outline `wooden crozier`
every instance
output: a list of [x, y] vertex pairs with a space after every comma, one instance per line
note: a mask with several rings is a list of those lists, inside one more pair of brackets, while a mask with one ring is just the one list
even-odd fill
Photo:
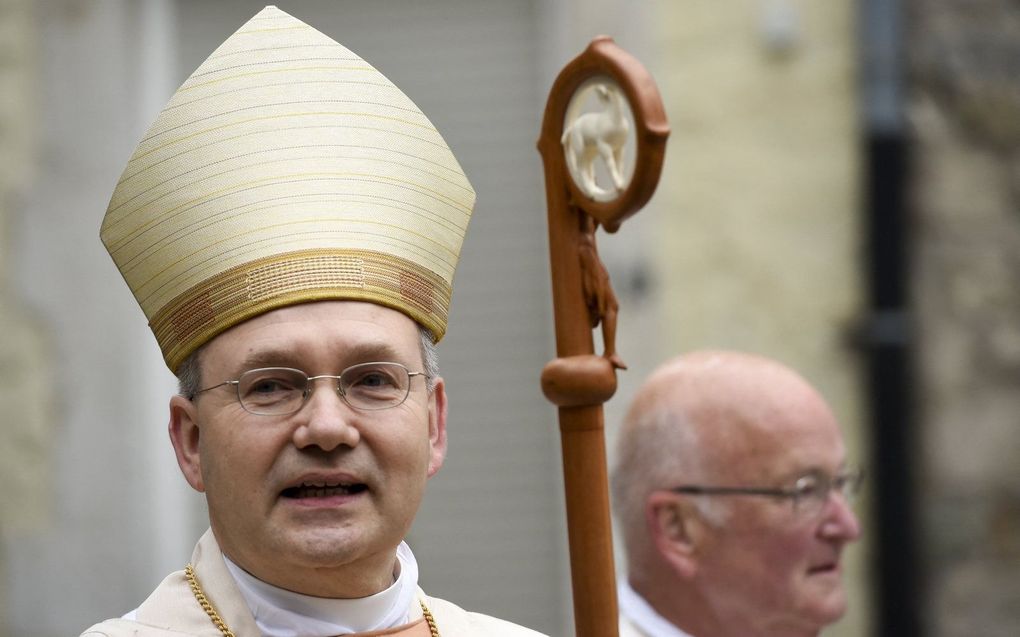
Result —
[[[546, 183], [557, 357], [545, 366], [542, 375], [543, 392], [559, 409], [576, 636], [581, 637], [618, 637], [618, 624], [602, 406], [616, 391], [615, 369], [625, 367], [615, 349], [616, 299], [596, 249], [595, 233], [599, 225], [611, 232], [646, 203], [654, 191], [660, 175], [669, 128], [660, 96], [652, 77], [637, 60], [605, 36], [599, 36], [560, 72], [552, 87], [546, 108], [538, 148], [543, 160]], [[602, 111], [566, 122], [576, 92], [595, 88], [604, 105]], [[624, 135], [632, 135], [633, 171], [626, 178], [620, 165]], [[614, 98], [626, 102], [631, 118], [613, 123]], [[602, 324], [603, 356], [595, 355], [591, 330]], [[605, 185], [600, 184], [592, 166], [601, 161]], [[587, 128], [578, 122], [584, 117]]]

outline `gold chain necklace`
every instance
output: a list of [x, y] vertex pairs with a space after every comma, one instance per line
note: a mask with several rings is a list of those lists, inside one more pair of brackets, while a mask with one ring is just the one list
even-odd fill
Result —
[[[189, 563], [186, 567], [184, 572], [189, 585], [197, 601], [216, 627], [224, 637], [236, 637], [216, 611], [205, 595], [196, 578], [193, 566]], [[430, 631], [431, 637], [441, 637], [432, 614], [425, 604], [419, 599], [420, 606]]]

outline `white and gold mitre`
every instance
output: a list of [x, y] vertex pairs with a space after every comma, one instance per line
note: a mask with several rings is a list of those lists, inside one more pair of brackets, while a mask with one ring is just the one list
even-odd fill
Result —
[[438, 341], [446, 331], [453, 276], [475, 198], [474, 191], [445, 141], [427, 118], [394, 84], [354, 53], [304, 23], [270, 5], [224, 42], [180, 87], [143, 138], [117, 184], [101, 228], [101, 238], [143, 310], [171, 370], [205, 342], [230, 327], [274, 308], [316, 300], [365, 300], [400, 310], [432, 331]]

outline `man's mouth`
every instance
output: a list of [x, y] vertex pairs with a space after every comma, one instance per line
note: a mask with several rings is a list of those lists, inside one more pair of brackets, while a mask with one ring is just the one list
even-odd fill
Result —
[[839, 567], [838, 562], [832, 562], [828, 563], [822, 564], [811, 567], [808, 571], [810, 574], [819, 574], [835, 572], [837, 571]]
[[304, 484], [284, 489], [281, 494], [283, 497], [296, 499], [313, 498], [323, 498], [335, 496], [352, 495], [360, 493], [366, 490], [367, 486], [361, 483], [324, 483], [320, 484]]

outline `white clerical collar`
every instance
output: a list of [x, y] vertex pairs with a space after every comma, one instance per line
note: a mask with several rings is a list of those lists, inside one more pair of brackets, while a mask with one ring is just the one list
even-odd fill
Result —
[[416, 595], [419, 568], [409, 546], [402, 541], [396, 551], [398, 572], [394, 582], [389, 588], [368, 597], [353, 599], [334, 599], [309, 596], [278, 588], [256, 578], [239, 567], [224, 555], [223, 559], [254, 616], [256, 623], [264, 637], [323, 637], [353, 633], [383, 630], [410, 622], [409, 613]]
[[650, 637], [694, 637], [681, 630], [654, 610], [648, 602], [633, 589], [625, 578], [619, 578], [618, 583], [618, 603], [620, 612], [644, 633]]

